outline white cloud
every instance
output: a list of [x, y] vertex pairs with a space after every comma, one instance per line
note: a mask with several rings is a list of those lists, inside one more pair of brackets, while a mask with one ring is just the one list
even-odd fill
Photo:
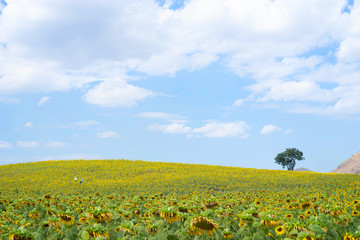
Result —
[[119, 134], [117, 132], [111, 131], [103, 131], [105, 132], [101, 132], [97, 134], [97, 137], [102, 138], [110, 138], [119, 137]]
[[332, 91], [325, 89], [321, 89], [320, 86], [313, 82], [309, 82], [303, 81], [299, 82], [295, 81], [289, 81], [285, 82], [280, 82], [276, 85], [272, 85], [270, 90], [261, 98], [261, 101], [267, 101], [271, 100], [280, 101], [308, 101], [327, 102], [333, 100]]
[[131, 107], [136, 105], [140, 101], [152, 96], [156, 95], [154, 92], [129, 84], [122, 80], [116, 81], [106, 81], [101, 83], [90, 90], [85, 94], [84, 98], [87, 102], [104, 107]]
[[35, 141], [17, 141], [17, 147], [22, 148], [34, 148], [39, 146], [39, 143]]
[[270, 124], [266, 125], [264, 125], [261, 131], [261, 134], [267, 134], [277, 131], [281, 131], [281, 128], [277, 126]]
[[293, 132], [293, 130], [291, 129], [289, 129], [285, 131], [284, 134], [289, 134]]
[[148, 127], [148, 130], [159, 132], [170, 133], [174, 134], [178, 134], [189, 133], [191, 130], [191, 128], [186, 126], [182, 123], [170, 123], [172, 124], [167, 124], [163, 125], [155, 124]]
[[86, 128], [90, 126], [99, 124], [99, 123], [93, 120], [88, 120], [86, 121], [79, 121], [74, 123], [74, 125], [81, 127], [82, 127]]
[[342, 28], [343, 40], [340, 45], [337, 54], [339, 60], [343, 62], [360, 62], [360, 47], [358, 43], [360, 38], [360, 30], [357, 26], [360, 20], [360, 5], [358, 1], [354, 1], [354, 6], [351, 10], [351, 14], [346, 15], [344, 22], [341, 22], [345, 25], [338, 26]]
[[57, 141], [52, 141], [45, 143], [45, 146], [51, 148], [60, 148], [66, 146], [66, 143]]
[[13, 144], [3, 141], [0, 141], [0, 149], [9, 149], [13, 148]]
[[12, 104], [16, 104], [20, 102], [20, 100], [18, 98], [5, 96], [0, 96], [0, 103]]
[[233, 106], [239, 106], [244, 105], [242, 104], [246, 101], [243, 99], [237, 99], [233, 104]]
[[24, 125], [24, 127], [33, 127], [33, 123], [31, 122], [26, 122]]
[[212, 122], [204, 125], [204, 126], [197, 128], [192, 128], [182, 123], [174, 123], [161, 125], [159, 124], [155, 124], [148, 127], [148, 130], [167, 133], [176, 134], [186, 134], [190, 137], [207, 137], [212, 138], [233, 137], [237, 136], [240, 137], [245, 138], [249, 136], [247, 131], [251, 128], [243, 122], [239, 121], [240, 122], [231, 122], [227, 123], [217, 122]]
[[[186, 1], [183, 8], [176, 10], [168, 9], [169, 4], [159, 5], [157, 1], [140, 0], [135, 2], [130, 0], [99, 2], [56, 0], [45, 2], [41, 0], [31, 1], [10, 1], [3, 10], [0, 25], [0, 57], [3, 61], [0, 66], [0, 94], [15, 94], [21, 92], [46, 92], [80, 89], [84, 90], [84, 98], [86, 102], [104, 107], [131, 107], [148, 98], [159, 95], [153, 91], [136, 86], [130, 77], [137, 73], [143, 76], [169, 74], [174, 74], [181, 70], [191, 71], [203, 68], [217, 61], [240, 76], [255, 81], [247, 89], [251, 91], [249, 101], [256, 104], [262, 104], [269, 102], [294, 107], [293, 102], [321, 105], [324, 114], [345, 114], [360, 113], [359, 100], [352, 97], [352, 92], [342, 92], [338, 89], [323, 88], [322, 83], [336, 83], [340, 87], [359, 86], [360, 65], [360, 31], [358, 27], [360, 20], [360, 5], [357, 0], [349, 13], [342, 13], [345, 2], [336, 0], [310, 0], [276, 1], [260, 0], [246, 1], [196, 0]], [[326, 55], [317, 56], [310, 51], [326, 47], [339, 45], [338, 49], [332, 48], [328, 55], [336, 60], [328, 67]], [[327, 67], [335, 73], [328, 78], [316, 77], [326, 74]], [[242, 102], [238, 100], [233, 105], [238, 106]]]
[[192, 132], [195, 134], [199, 134], [205, 136], [205, 137], [216, 138], [228, 137], [232, 137], [236, 136], [244, 138], [248, 137], [250, 135], [246, 132], [250, 129], [244, 122], [240, 121], [238, 122], [231, 122], [227, 123], [217, 122], [209, 123], [199, 128], [195, 128]]
[[100, 124], [96, 121], [94, 120], [88, 120], [84, 121], [80, 121], [68, 124], [63, 125], [63, 127], [68, 128], [80, 128], [85, 129], [90, 127], [91, 126], [97, 125]]
[[160, 112], [143, 112], [137, 115], [140, 117], [145, 118], [161, 119], [168, 120], [174, 122], [186, 122], [185, 117], [180, 115], [175, 114], [171, 114]]
[[50, 97], [46, 96], [45, 96], [41, 98], [38, 103], [38, 106], [41, 106], [49, 100], [50, 100]]

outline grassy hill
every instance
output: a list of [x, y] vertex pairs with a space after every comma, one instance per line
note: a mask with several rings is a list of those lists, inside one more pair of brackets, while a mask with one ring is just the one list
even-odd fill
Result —
[[339, 165], [335, 170], [331, 171], [333, 173], [344, 173], [359, 174], [360, 172], [360, 151], [358, 152]]
[[[263, 190], [270, 189], [307, 188], [315, 183], [322, 187], [324, 181], [337, 182], [336, 184], [346, 183], [351, 177], [342, 179], [332, 178], [325, 174], [317, 173], [293, 172], [281, 170], [265, 170], [191, 164], [152, 162], [123, 160], [75, 160], [71, 161], [51, 161], [24, 163], [0, 166], [0, 182], [3, 191], [40, 194], [55, 192], [71, 193], [75, 192], [88, 193], [101, 192], [109, 194], [113, 192], [130, 195], [141, 193], [148, 193], [161, 192], [165, 194], [186, 194], [195, 191], [203, 191], [207, 190], [222, 191]], [[81, 184], [73, 182], [75, 175], [79, 180], [82, 176], [85, 181]]]
[[[101, 239], [119, 240], [168, 239], [176, 240], [235, 239], [259, 240], [290, 239], [325, 239], [329, 240], [348, 239], [355, 239], [360, 236], [360, 203], [359, 199], [360, 175], [352, 174], [336, 174], [274, 170], [265, 170], [203, 165], [120, 160], [74, 160], [72, 161], [51, 161], [15, 164], [0, 166], [0, 239], [24, 239], [28, 240], [61, 239], [78, 239], [82, 240]], [[84, 179], [83, 183], [79, 183], [80, 178]], [[79, 181], [74, 181], [76, 175]]]

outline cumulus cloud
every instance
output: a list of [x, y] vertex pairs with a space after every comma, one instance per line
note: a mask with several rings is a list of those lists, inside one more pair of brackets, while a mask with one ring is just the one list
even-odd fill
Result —
[[110, 138], [119, 137], [119, 134], [117, 132], [111, 131], [105, 131], [103, 132], [99, 132], [97, 135], [97, 137], [102, 138]]
[[209, 123], [199, 128], [195, 128], [192, 132], [196, 134], [203, 135], [203, 136], [212, 138], [231, 137], [238, 136], [244, 138], [248, 137], [249, 135], [246, 131], [250, 129], [249, 128], [244, 122], [240, 121], [238, 122], [231, 122], [227, 123], [217, 122]]
[[163, 124], [165, 125], [155, 124], [148, 127], [148, 130], [159, 132], [169, 133], [176, 134], [180, 134], [187, 133], [191, 132], [192, 128], [188, 127], [181, 123], [172, 123], [170, 124]]
[[[359, 100], [352, 97], [353, 92], [342, 91], [341, 88], [359, 87], [360, 61], [360, 31], [357, 26], [360, 21], [360, 4], [356, 1], [349, 12], [343, 12], [345, 1], [331, 0], [274, 1], [262, 0], [247, 1], [197, 0], [186, 1], [182, 8], [175, 10], [169, 8], [169, 4], [162, 5], [155, 1], [141, 0], [135, 2], [130, 0], [117, 1], [110, 0], [105, 3], [84, 1], [54, 0], [47, 2], [40, 0], [31, 1], [11, 1], [2, 10], [0, 25], [0, 59], [3, 59], [0, 69], [0, 94], [15, 94], [21, 92], [40, 92], [65, 91], [71, 89], [84, 89], [84, 101], [104, 107], [131, 107], [150, 97], [159, 96], [157, 92], [137, 86], [130, 76], [136, 75], [145, 76], [168, 74], [172, 75], [181, 70], [191, 71], [204, 68], [217, 61], [241, 77], [245, 77], [253, 81], [247, 88], [250, 92], [249, 102], [260, 104], [267, 102], [294, 107], [293, 102], [300, 102], [311, 105], [315, 104], [323, 109], [323, 114], [340, 113], [360, 113]], [[323, 87], [323, 83], [335, 83], [339, 86], [331, 89]], [[323, 50], [330, 49], [324, 54], [315, 55], [317, 49]], [[238, 107], [242, 102], [238, 100], [233, 104]], [[333, 74], [327, 73], [326, 69], [330, 69]], [[329, 64], [329, 58], [336, 59]], [[331, 75], [324, 79], [322, 75]]]
[[13, 144], [3, 141], [0, 141], [0, 149], [9, 149], [13, 148]]
[[33, 127], [33, 123], [31, 122], [26, 122], [24, 125], [24, 127]]
[[66, 143], [57, 141], [52, 141], [45, 143], [45, 146], [51, 148], [60, 148], [66, 146]]
[[261, 129], [261, 134], [267, 134], [278, 131], [281, 131], [281, 128], [277, 126], [270, 124], [263, 126], [262, 131]]
[[45, 103], [51, 98], [47, 96], [45, 96], [41, 98], [38, 103], [38, 106], [41, 106]]
[[17, 147], [22, 148], [34, 148], [39, 146], [39, 143], [35, 141], [17, 141]]
[[157, 124], [152, 125], [148, 127], [148, 130], [167, 133], [176, 134], [186, 134], [190, 137], [205, 137], [214, 138], [233, 137], [237, 136], [240, 137], [245, 138], [249, 136], [248, 130], [251, 128], [242, 121], [237, 122], [230, 122], [226, 123], [220, 122], [211, 122], [202, 126], [198, 128], [192, 128], [182, 123], [178, 123], [164, 124], [163, 125]]
[[84, 97], [85, 101], [94, 104], [104, 107], [131, 107], [136, 105], [140, 101], [151, 96], [155, 96], [157, 94], [153, 92], [130, 84], [129, 84], [122, 80], [116, 81], [105, 81], [97, 85], [92, 89], [87, 92]]
[[68, 128], [77, 128], [86, 129], [90, 127], [91, 126], [98, 125], [99, 123], [97, 121], [93, 120], [87, 120], [85, 121], [79, 121], [68, 124], [61, 125], [63, 126], [61, 127]]
[[144, 118], [161, 119], [162, 119], [174, 122], [186, 122], [186, 117], [180, 115], [174, 114], [165, 113], [161, 112], [143, 112], [137, 115], [138, 116]]

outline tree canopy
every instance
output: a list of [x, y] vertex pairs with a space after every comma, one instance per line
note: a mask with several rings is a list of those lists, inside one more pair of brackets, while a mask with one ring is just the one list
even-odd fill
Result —
[[275, 158], [275, 162], [280, 165], [284, 168], [287, 167], [287, 169], [293, 171], [296, 164], [296, 160], [299, 161], [304, 160], [303, 153], [299, 150], [295, 148], [288, 148], [283, 152], [278, 154]]

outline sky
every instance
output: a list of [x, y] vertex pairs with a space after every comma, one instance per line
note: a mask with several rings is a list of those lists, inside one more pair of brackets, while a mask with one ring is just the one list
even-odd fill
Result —
[[189, 0], [185, 1], [117, 0], [100, 1], [96, 0], [0, 0], [0, 164], [49, 160], [84, 159], [123, 159], [204, 164], [265, 169], [282, 169], [274, 160], [277, 154], [293, 147], [303, 152], [305, 160], [297, 163], [296, 167], [306, 167], [317, 172], [329, 172], [359, 150], [360, 120], [360, 1], [320, 0]]

